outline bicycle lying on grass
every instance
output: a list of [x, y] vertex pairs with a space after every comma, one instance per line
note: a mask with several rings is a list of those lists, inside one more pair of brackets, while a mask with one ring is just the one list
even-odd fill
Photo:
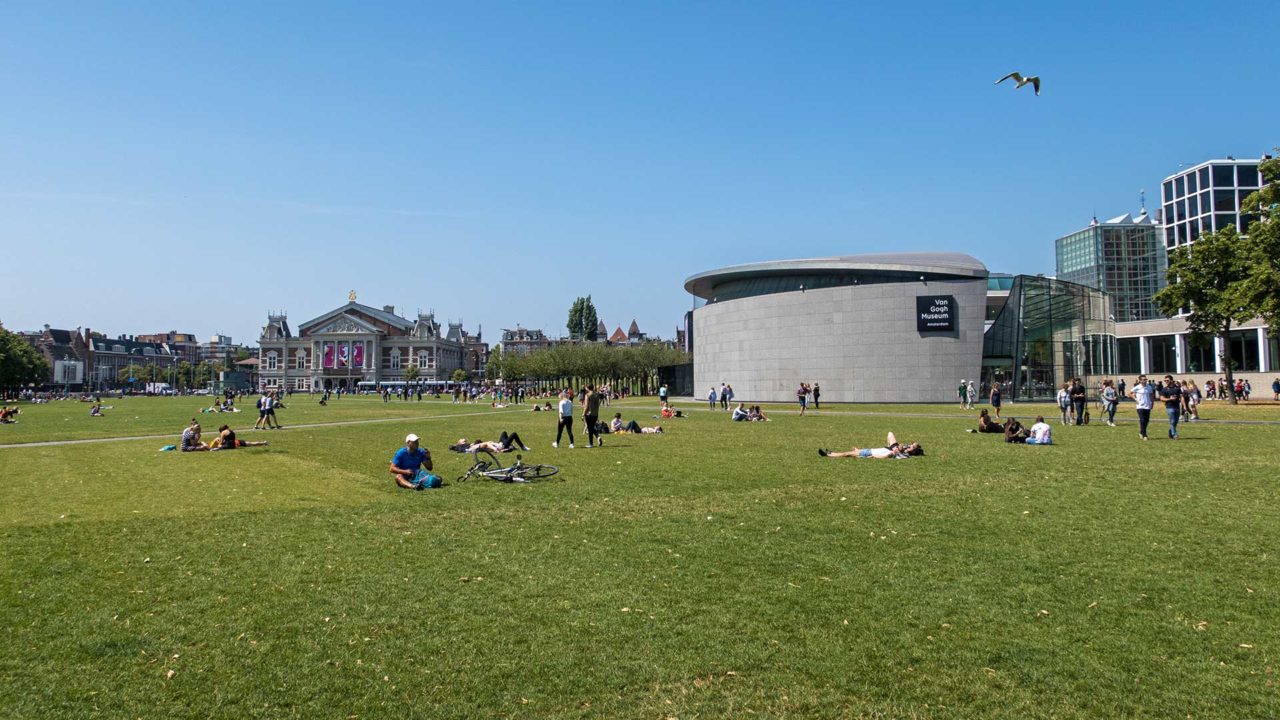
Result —
[[530, 483], [545, 480], [559, 473], [559, 468], [552, 465], [524, 465], [521, 454], [516, 456], [516, 463], [506, 468], [494, 453], [486, 449], [478, 449], [473, 452], [474, 464], [468, 471], [458, 478], [457, 482], [461, 483], [473, 478], [482, 478], [501, 482], [520, 483]]

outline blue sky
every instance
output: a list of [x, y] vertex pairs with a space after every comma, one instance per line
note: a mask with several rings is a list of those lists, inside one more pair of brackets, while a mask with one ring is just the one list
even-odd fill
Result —
[[[294, 325], [341, 305], [352, 288], [369, 305], [393, 304], [403, 314], [430, 309], [496, 341], [499, 329], [519, 324], [561, 335], [572, 299], [590, 293], [609, 328], [636, 320], [646, 332], [669, 338], [693, 299], [682, 290], [686, 276], [734, 263], [891, 250], [968, 252], [999, 272], [1053, 273], [1053, 239], [1104, 217], [1137, 210], [1140, 189], [1155, 204], [1159, 181], [1183, 165], [1223, 156], [1255, 157], [1279, 144], [1280, 96], [1267, 69], [1280, 21], [1280, 3], [1066, 3], [1060, 4], [854, 3], [71, 3], [39, 2], [0, 5], [0, 249], [0, 320], [10, 329], [89, 326], [113, 334], [181, 330], [254, 342], [269, 310], [286, 310]], [[1042, 96], [992, 82], [1015, 68], [1044, 78]]]

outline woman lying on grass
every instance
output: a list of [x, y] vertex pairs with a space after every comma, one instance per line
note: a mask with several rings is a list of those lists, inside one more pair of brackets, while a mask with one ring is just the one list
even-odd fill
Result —
[[268, 441], [246, 441], [237, 439], [235, 432], [229, 428], [229, 426], [224, 424], [219, 429], [219, 437], [215, 439], [210, 445], [210, 450], [226, 450], [247, 447], [268, 446]]
[[470, 442], [465, 438], [461, 438], [455, 445], [448, 446], [451, 451], [462, 453], [470, 453], [480, 449], [484, 449], [494, 453], [503, 453], [518, 449], [529, 452], [529, 447], [525, 445], [515, 431], [509, 434], [503, 431], [497, 441], [482, 441]]
[[621, 413], [616, 413], [609, 425], [609, 432], [616, 434], [662, 434], [663, 431], [660, 425], [649, 427], [642, 427], [634, 420], [627, 422], [622, 421]]
[[862, 448], [854, 447], [848, 452], [832, 452], [819, 447], [818, 454], [823, 457], [832, 457], [841, 458], [846, 457], [884, 459], [906, 459], [912, 456], [921, 456], [925, 454], [921, 445], [917, 442], [910, 443], [905, 446], [898, 442], [894, 433], [888, 432], [885, 446], [876, 448]]

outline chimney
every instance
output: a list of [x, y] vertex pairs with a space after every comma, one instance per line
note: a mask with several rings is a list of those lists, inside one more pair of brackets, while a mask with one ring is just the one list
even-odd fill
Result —
[[389, 314], [394, 314], [395, 310], [394, 305], [384, 305], [382, 309], [385, 312]]

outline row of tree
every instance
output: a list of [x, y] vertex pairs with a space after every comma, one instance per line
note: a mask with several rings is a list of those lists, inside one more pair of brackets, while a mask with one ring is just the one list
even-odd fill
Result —
[[51, 369], [49, 364], [41, 354], [29, 343], [19, 335], [0, 328], [0, 390], [12, 391], [34, 383], [40, 385], [48, 381], [51, 376]]
[[1187, 319], [1190, 342], [1204, 348], [1214, 337], [1221, 340], [1221, 364], [1224, 369], [1229, 401], [1235, 403], [1232, 350], [1228, 335], [1233, 328], [1260, 317], [1273, 333], [1280, 332], [1280, 157], [1261, 162], [1260, 173], [1269, 182], [1242, 202], [1241, 213], [1258, 214], [1242, 236], [1233, 225], [1202, 235], [1193, 244], [1180, 246], [1169, 253], [1168, 286], [1153, 297], [1161, 311], [1170, 316], [1189, 310]]
[[559, 344], [550, 348], [526, 353], [503, 353], [500, 347], [490, 353], [485, 377], [507, 381], [543, 381], [562, 386], [586, 383], [611, 384], [616, 387], [629, 386], [635, 393], [648, 394], [656, 384], [658, 367], [683, 364], [690, 362], [687, 353], [658, 343], [649, 343], [633, 346], [609, 346], [589, 342]]
[[117, 380], [120, 384], [156, 382], [164, 382], [172, 384], [176, 389], [193, 388], [204, 388], [225, 369], [220, 361], [205, 361], [195, 364], [180, 360], [176, 366], [164, 366], [152, 364], [131, 364], [121, 367], [117, 372]]

